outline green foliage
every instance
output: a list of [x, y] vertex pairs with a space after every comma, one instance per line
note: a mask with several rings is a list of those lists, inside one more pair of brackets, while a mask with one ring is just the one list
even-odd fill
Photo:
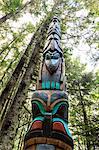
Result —
[[[46, 15], [49, 21], [54, 14], [60, 17], [61, 21], [62, 36], [62, 41], [65, 60], [65, 64], [67, 81], [67, 91], [69, 95], [70, 105], [69, 113], [70, 115], [69, 120], [70, 124], [70, 128], [72, 131], [75, 144], [75, 150], [83, 150], [87, 149], [88, 142], [90, 142], [91, 148], [98, 145], [97, 141], [98, 133], [98, 127], [97, 123], [98, 119], [98, 110], [99, 88], [99, 69], [95, 74], [95, 70], [92, 72], [85, 72], [86, 65], [80, 63], [80, 59], [72, 57], [72, 54], [74, 50], [79, 48], [80, 41], [82, 41], [90, 47], [89, 51], [86, 50], [86, 46], [80, 45], [84, 48], [78, 52], [82, 54], [86, 51], [88, 57], [93, 58], [93, 63], [91, 58], [90, 61], [93, 64], [98, 62], [98, 57], [96, 59], [92, 57], [96, 54], [98, 56], [98, 47], [99, 49], [98, 38], [99, 25], [98, 21], [99, 9], [98, 0], [82, 0], [84, 1], [78, 0], [71, 0], [73, 1], [65, 0], [54, 0], [52, 4], [47, 1], [35, 0], [29, 5], [26, 5], [22, 11], [21, 9], [23, 6], [23, 0], [4, 0], [0, 2], [1, 12], [7, 14], [11, 13], [14, 15], [13, 22], [11, 17], [6, 21], [3, 22], [4, 24], [0, 26], [1, 35], [0, 36], [1, 45], [0, 54], [0, 91], [2, 92], [10, 78], [20, 59], [22, 55], [27, 47], [32, 35], [34, 34], [38, 26], [42, 26], [41, 22], [43, 22]], [[19, 132], [15, 138], [18, 137], [18, 141], [20, 145], [19, 137], [21, 137], [21, 130], [24, 135], [24, 133], [22, 126]], [[87, 12], [87, 15], [83, 14], [83, 12], [79, 18], [76, 14], [80, 14], [83, 9]], [[39, 68], [37, 65], [35, 78], [34, 76], [32, 77], [36, 80]], [[32, 20], [28, 21], [27, 13], [30, 17], [31, 15]], [[26, 15], [24, 20], [22, 17], [22, 15]], [[27, 23], [23, 23], [25, 19], [27, 19]], [[19, 11], [18, 16], [15, 12]], [[57, 5], [55, 5], [59, 2], [58, 8]], [[42, 44], [42, 48], [45, 46]], [[16, 145], [14, 146], [18, 149]], [[19, 20], [23, 19], [22, 21]]]
[[2, 5], [2, 6], [1, 10], [5, 12], [6, 13], [13, 13], [22, 6], [22, 4], [23, 0], [3, 0]]
[[85, 2], [85, 3], [90, 10], [93, 15], [95, 16], [99, 16], [99, 9], [98, 0], [90, 0], [92, 1], [88, 0], [86, 1]]
[[79, 60], [80, 59], [76, 59], [72, 58], [72, 53], [71, 49], [65, 48], [64, 50], [66, 74], [67, 80], [67, 90], [69, 95], [70, 105], [69, 112], [70, 117], [69, 118], [70, 128], [72, 132], [75, 144], [75, 150], [79, 148], [80, 147], [80, 149], [88, 149], [88, 147], [92, 150], [94, 146], [98, 146], [97, 140], [98, 134], [97, 130], [98, 128], [97, 122], [98, 118], [98, 108], [99, 90], [99, 86], [98, 88], [99, 80], [99, 74], [98, 70], [96, 73], [91, 72], [87, 73], [84, 71], [86, 67], [86, 66], [81, 64]]
[[35, 28], [31, 22], [30, 21], [27, 25], [26, 23], [26, 29], [28, 33], [30, 33], [34, 32]]

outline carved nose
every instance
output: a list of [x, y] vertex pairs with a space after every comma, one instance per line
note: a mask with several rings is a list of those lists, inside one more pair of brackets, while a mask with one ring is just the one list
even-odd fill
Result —
[[58, 62], [58, 58], [57, 60], [53, 59], [51, 59], [51, 64], [54, 65]]
[[48, 70], [50, 73], [54, 73], [57, 69], [59, 65], [59, 59], [51, 59], [47, 61], [46, 62], [46, 66]]

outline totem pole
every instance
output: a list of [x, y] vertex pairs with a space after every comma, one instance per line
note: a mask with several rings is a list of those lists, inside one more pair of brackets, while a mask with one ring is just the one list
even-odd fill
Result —
[[25, 137], [24, 142], [24, 149], [27, 150], [72, 150], [73, 148], [73, 140], [71, 136], [70, 132], [68, 128], [68, 106], [69, 108], [68, 101], [68, 97], [66, 91], [65, 70], [65, 65], [63, 56], [63, 52], [60, 45], [61, 33], [60, 24], [59, 26], [60, 21], [57, 17], [53, 17], [52, 21], [49, 27], [48, 32], [47, 40], [44, 47], [42, 63], [40, 67], [39, 76], [36, 90], [33, 94], [32, 99], [32, 108], [33, 120], [30, 128]]

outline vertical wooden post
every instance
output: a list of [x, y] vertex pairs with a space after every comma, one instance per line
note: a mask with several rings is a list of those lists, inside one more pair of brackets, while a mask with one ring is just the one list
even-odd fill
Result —
[[43, 57], [42, 64], [40, 68], [39, 76], [37, 84], [37, 88], [35, 92], [34, 91], [31, 103], [32, 101], [32, 107], [33, 121], [29, 131], [28, 132], [25, 137], [24, 142], [24, 150], [42, 150], [46, 149], [57, 150], [63, 150], [61, 149], [68, 150], [72, 150], [73, 148], [73, 141], [72, 137], [68, 128], [68, 106], [69, 108], [68, 101], [68, 96], [66, 92], [65, 73], [65, 66], [64, 61], [63, 52], [60, 45], [61, 36], [60, 21], [57, 16], [53, 17], [53, 18], [48, 30], [48, 34], [43, 53]]

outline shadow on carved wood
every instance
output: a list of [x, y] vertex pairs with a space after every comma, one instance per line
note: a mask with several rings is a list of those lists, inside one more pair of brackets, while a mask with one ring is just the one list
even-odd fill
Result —
[[32, 124], [24, 139], [24, 149], [27, 150], [41, 150], [45, 148], [47, 150], [47, 149], [56, 150], [62, 149], [67, 150], [72, 150], [73, 148], [73, 141], [72, 137], [68, 128], [68, 106], [69, 108], [68, 101], [68, 96], [66, 92], [65, 71], [65, 67], [63, 55], [63, 51], [62, 51], [60, 43], [61, 37], [60, 20], [55, 16], [53, 18], [48, 30], [48, 34], [43, 53], [43, 57], [42, 62], [40, 67], [39, 76], [37, 83], [37, 87], [35, 92], [33, 93], [32, 100], [32, 109], [33, 119]]

